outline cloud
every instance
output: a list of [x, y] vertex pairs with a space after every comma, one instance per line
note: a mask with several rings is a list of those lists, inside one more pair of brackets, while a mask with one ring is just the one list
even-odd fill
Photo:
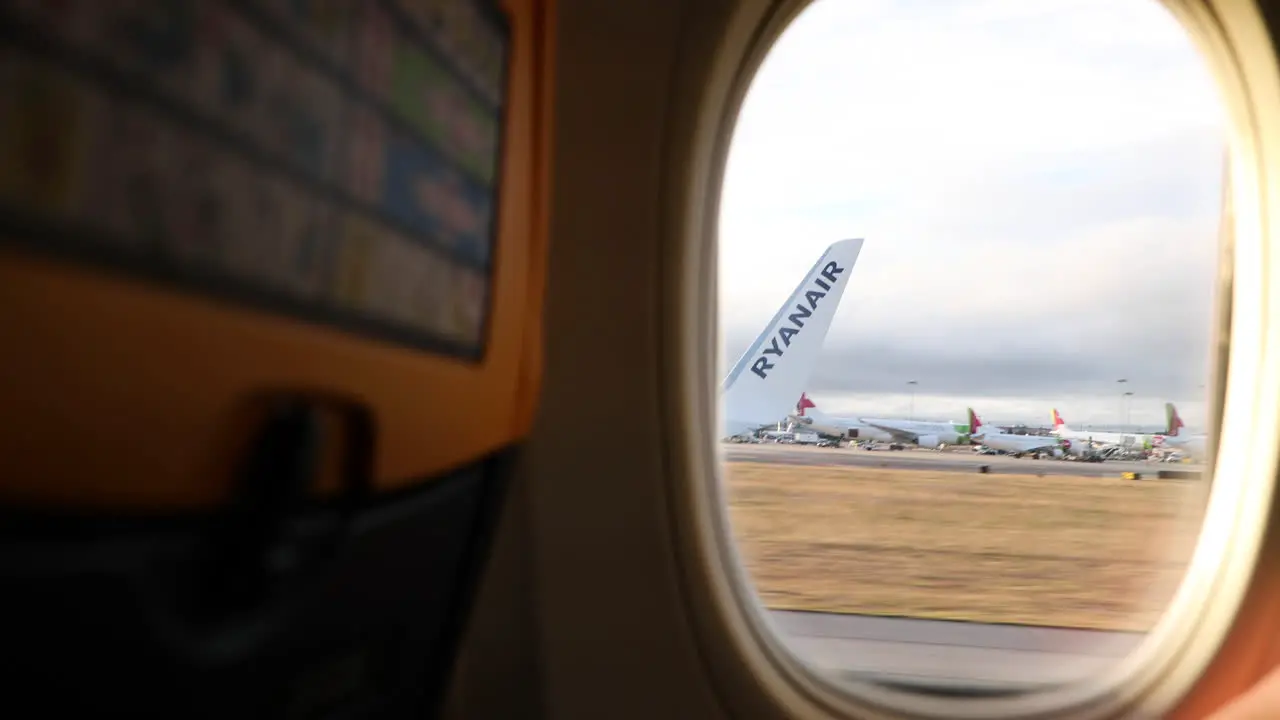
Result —
[[1182, 28], [1159, 6], [1144, 0], [973, 1], [956, 3], [819, 1], [804, 12], [777, 44], [756, 78], [736, 128], [722, 200], [720, 298], [727, 360], [737, 359], [827, 244], [844, 237], [867, 238], [812, 382], [813, 394], [832, 393], [895, 408], [907, 378], [953, 405], [989, 399], [1013, 409], [1017, 398], [1073, 398], [1082, 410], [1114, 417], [1115, 378], [1130, 376], [1153, 421], [1162, 421], [1164, 399], [1193, 401], [1206, 375], [1224, 145], [1223, 117], [1211, 79]]
[[[955, 22], [974, 8], [997, 5], [1012, 11], [1019, 3], [882, 3], [874, 15], [857, 3], [828, 0], [813, 4], [778, 42], [755, 81], [735, 133], [726, 197], [753, 207], [786, 207], [797, 198], [807, 203], [847, 199], [851, 191], [902, 190], [923, 180], [950, 180], [979, 172], [992, 173], [1070, 157], [1081, 151], [1125, 148], [1137, 140], [1160, 140], [1190, 128], [1213, 129], [1221, 122], [1209, 75], [1172, 18], [1148, 0], [1055, 3], [1063, 12], [1034, 14], [997, 23]], [[1097, 42], [1099, 28], [1138, 29], [1134, 44]], [[755, 172], [763, 164], [770, 173]]]

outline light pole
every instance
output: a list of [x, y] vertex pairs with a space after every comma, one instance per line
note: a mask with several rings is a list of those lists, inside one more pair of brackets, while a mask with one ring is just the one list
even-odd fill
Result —
[[[1117, 420], [1122, 422], [1124, 413], [1124, 402], [1125, 394], [1122, 393], [1119, 398], [1119, 403], [1120, 403], [1118, 415]], [[1117, 384], [1127, 384], [1128, 380], [1123, 378], [1116, 380]]]
[[914, 420], [914, 399], [916, 387], [919, 383], [915, 380], [907, 381], [907, 385], [910, 386], [910, 401], [909, 420]]
[[1124, 424], [1125, 428], [1129, 428], [1129, 423], [1130, 417], [1129, 412], [1131, 408], [1131, 402], [1127, 400], [1135, 394], [1132, 392], [1126, 392], [1122, 395], [1126, 400], [1124, 415]]

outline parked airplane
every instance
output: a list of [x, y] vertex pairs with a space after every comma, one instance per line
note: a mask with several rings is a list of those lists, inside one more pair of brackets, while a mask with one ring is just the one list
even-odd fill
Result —
[[1180, 430], [1185, 427], [1173, 403], [1166, 403], [1166, 430], [1164, 434], [1155, 436], [1154, 443], [1157, 447], [1169, 448], [1178, 450], [1189, 456], [1203, 458], [1207, 453], [1207, 438], [1206, 434], [1188, 435], [1180, 435]]
[[768, 324], [731, 370], [722, 385], [723, 412], [720, 437], [727, 438], [749, 434], [788, 415], [808, 381], [862, 246], [863, 239], [846, 239], [830, 245]]
[[968, 443], [970, 430], [969, 425], [946, 422], [920, 421], [874, 418], [858, 418], [859, 422], [866, 426], [877, 429], [890, 435], [895, 442], [913, 443], [921, 447], [938, 448], [948, 444]]
[[886, 442], [891, 442], [895, 439], [892, 434], [850, 418], [834, 417], [821, 412], [812, 400], [808, 398], [806, 393], [802, 393], [796, 407], [796, 412], [789, 416], [789, 420], [825, 437], [846, 440], [872, 440]]
[[1019, 435], [1004, 433], [997, 429], [983, 430], [983, 423], [972, 408], [968, 408], [970, 435], [970, 439], [975, 442], [980, 442], [987, 447], [1020, 456], [1025, 453], [1050, 452], [1056, 457], [1062, 457], [1072, 446], [1070, 440], [1053, 436]]
[[1052, 410], [1053, 431], [1052, 435], [1074, 441], [1084, 441], [1095, 445], [1108, 446], [1114, 446], [1130, 450], [1140, 450], [1154, 448], [1154, 436], [1148, 434], [1082, 431], [1069, 428], [1056, 408]]

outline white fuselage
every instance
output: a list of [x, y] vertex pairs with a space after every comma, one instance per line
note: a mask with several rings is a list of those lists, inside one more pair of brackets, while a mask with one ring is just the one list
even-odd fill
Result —
[[796, 423], [800, 427], [829, 436], [836, 436], [848, 440], [869, 440], [885, 442], [891, 442], [895, 438], [892, 434], [849, 418], [836, 417], [823, 414], [810, 410], [805, 416], [791, 415], [789, 419]]
[[862, 424], [873, 427], [893, 436], [897, 440], [903, 442], [914, 442], [926, 445], [943, 443], [952, 444], [960, 442], [962, 434], [954, 423], [873, 418], [857, 418]]
[[1074, 430], [1064, 425], [1059, 425], [1051, 433], [1060, 438], [1076, 441], [1090, 442], [1102, 445], [1115, 445], [1123, 448], [1142, 449], [1150, 449], [1154, 444], [1154, 439], [1152, 435], [1132, 433], [1097, 432]]
[[1193, 457], [1203, 458], [1207, 453], [1207, 435], [1177, 436], [1161, 435], [1155, 438], [1155, 445], [1162, 448], [1178, 450]]
[[979, 442], [988, 447], [1006, 452], [1021, 453], [1039, 451], [1052, 451], [1056, 454], [1061, 454], [1063, 450], [1063, 442], [1061, 438], [1050, 436], [1020, 435], [984, 431], [970, 437], [975, 442]]

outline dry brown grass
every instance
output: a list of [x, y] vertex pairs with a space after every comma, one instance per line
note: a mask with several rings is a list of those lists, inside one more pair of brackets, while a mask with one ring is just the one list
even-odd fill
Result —
[[1170, 480], [1127, 480], [1095, 477], [1010, 475], [729, 462], [726, 475], [732, 526], [745, 563], [767, 607], [1125, 630], [1149, 630], [1170, 598], [1185, 568], [1199, 528], [1208, 483]]

